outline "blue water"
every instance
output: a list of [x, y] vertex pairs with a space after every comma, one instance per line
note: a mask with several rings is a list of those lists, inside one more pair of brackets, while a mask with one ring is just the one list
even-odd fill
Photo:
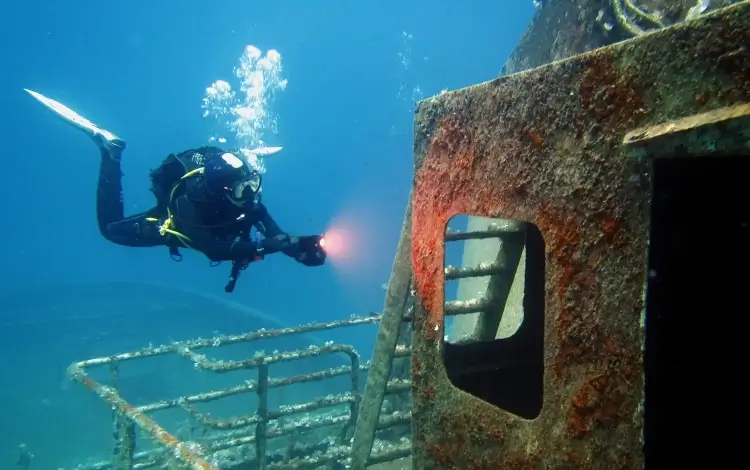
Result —
[[[14, 468], [18, 445], [24, 442], [35, 455], [31, 469], [67, 468], [90, 457], [106, 457], [111, 451], [108, 409], [88, 391], [65, 380], [64, 369], [70, 362], [174, 340], [344, 318], [381, 310], [412, 177], [412, 119], [415, 100], [496, 77], [533, 15], [532, 2], [332, 1], [255, 2], [251, 1], [110, 2], [37, 0], [26, 2], [4, 2], [0, 8], [0, 108], [3, 112], [0, 199], [4, 220], [0, 234], [0, 377], [0, 468]], [[268, 102], [267, 109], [276, 116], [277, 131], [262, 134], [266, 144], [285, 148], [265, 161], [263, 200], [284, 231], [297, 235], [340, 231], [345, 254], [319, 268], [306, 268], [279, 254], [247, 269], [231, 297], [223, 292], [228, 267], [209, 268], [204, 256], [188, 252], [180, 265], [170, 260], [165, 248], [137, 249], [114, 246], [97, 232], [94, 210], [98, 152], [89, 139], [63, 123], [22, 91], [29, 87], [66, 104], [129, 142], [123, 161], [126, 213], [143, 210], [152, 203], [147, 174], [169, 153], [208, 144], [210, 136], [232, 134], [221, 122], [203, 116], [202, 101], [215, 79], [237, 84], [233, 73], [248, 45], [280, 53], [287, 87]], [[180, 389], [180, 371], [166, 364], [138, 374], [130, 386], [134, 399], [153, 400], [158, 388]], [[345, 339], [369, 357], [375, 329], [365, 328]], [[217, 309], [214, 295], [254, 310]]]

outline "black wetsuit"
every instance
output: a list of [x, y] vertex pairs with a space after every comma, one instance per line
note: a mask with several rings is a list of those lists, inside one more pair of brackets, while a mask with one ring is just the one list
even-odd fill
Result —
[[[265, 206], [259, 202], [252, 202], [244, 207], [238, 207], [226, 198], [210, 198], [203, 178], [187, 179], [185, 190], [175, 198], [171, 206], [176, 230], [190, 239], [190, 247], [203, 253], [212, 261], [235, 261], [239, 263], [246, 263], [268, 254], [282, 251], [291, 257], [295, 257], [290, 239], [279, 227], [269, 214]], [[120, 160], [112, 158], [107, 150], [103, 149], [97, 191], [97, 215], [99, 230], [107, 240], [120, 245], [132, 247], [146, 247], [165, 246], [177, 248], [186, 246], [174, 235], [161, 235], [159, 222], [147, 221], [149, 217], [163, 221], [166, 215], [165, 211], [155, 208], [145, 212], [125, 217], [123, 204]], [[260, 243], [250, 240], [250, 232], [253, 226], [264, 236]]]

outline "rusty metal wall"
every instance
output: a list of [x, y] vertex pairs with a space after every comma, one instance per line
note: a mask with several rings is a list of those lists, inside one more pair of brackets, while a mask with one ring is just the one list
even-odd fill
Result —
[[[542, 2], [543, 6], [539, 8], [516, 48], [502, 68], [501, 75], [513, 74], [632, 38], [682, 21], [691, 14], [704, 13], [732, 4], [732, 0], [714, 0], [708, 3], [704, 11], [695, 10], [697, 0], [557, 0]], [[496, 256], [498, 240], [468, 242], [464, 247], [464, 263], [476, 258], [487, 259]], [[501, 336], [514, 329], [524, 312], [514, 296], [503, 311], [503, 327], [496, 333]], [[454, 319], [448, 334], [454, 340], [475, 329], [478, 318], [474, 315]], [[469, 300], [487, 280], [472, 279], [459, 281], [459, 300]], [[470, 217], [469, 226], [480, 227], [486, 220], [476, 217]], [[515, 283], [520, 283], [523, 277], [520, 269]], [[525, 263], [524, 253], [521, 266]]]
[[[650, 126], [750, 100], [750, 3], [743, 2], [704, 17], [522, 73], [421, 101], [415, 121], [415, 183], [413, 195], [412, 256], [416, 301], [412, 359], [414, 468], [496, 469], [501, 468], [642, 468], [644, 293], [646, 278], [651, 185], [648, 161], [627, 155], [622, 138], [635, 128]], [[523, 420], [452, 386], [444, 366], [443, 261], [445, 225], [451, 217], [460, 213], [527, 221], [538, 227], [544, 239], [544, 405], [537, 419]]]

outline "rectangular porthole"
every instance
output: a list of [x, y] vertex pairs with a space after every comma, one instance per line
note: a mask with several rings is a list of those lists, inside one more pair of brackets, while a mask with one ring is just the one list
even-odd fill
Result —
[[544, 281], [544, 241], [536, 226], [525, 222], [460, 215], [452, 218], [446, 231], [445, 290], [446, 337], [444, 360], [448, 375], [453, 385], [487, 402], [525, 419], [535, 419], [541, 411], [543, 401]]

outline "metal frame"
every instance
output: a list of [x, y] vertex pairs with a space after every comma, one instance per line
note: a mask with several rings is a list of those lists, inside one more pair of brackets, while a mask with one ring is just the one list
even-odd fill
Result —
[[[370, 368], [361, 362], [358, 352], [351, 346], [339, 344], [312, 346], [307, 349], [260, 355], [242, 361], [215, 361], [196, 351], [262, 339], [376, 323], [382, 318], [379, 314], [333, 322], [310, 324], [297, 327], [186, 341], [78, 362], [69, 367], [69, 375], [99, 396], [114, 410], [115, 450], [113, 462], [102, 462], [86, 467], [91, 470], [152, 468], [166, 461], [195, 470], [216, 470], [221, 468], [211, 454], [221, 450], [251, 445], [255, 446], [254, 458], [242, 468], [274, 469], [279, 468], [306, 468], [348, 459], [350, 451], [348, 440], [358, 417], [361, 394], [359, 390], [359, 375]], [[237, 370], [257, 370], [258, 380], [232, 387], [133, 407], [121, 396], [116, 387], [120, 363], [173, 354], [180, 355], [202, 371], [221, 373]], [[269, 390], [306, 382], [321, 380], [348, 374], [351, 380], [348, 392], [269, 410], [267, 400]], [[181, 441], [148, 415], [152, 412], [181, 407], [188, 415], [208, 428], [231, 432], [225, 436], [208, 438], [203, 442]], [[335, 445], [325, 446], [310, 444], [297, 449], [296, 456], [266, 454], [268, 439], [335, 425], [342, 427]], [[234, 419], [217, 419], [195, 409], [194, 405], [244, 393], [256, 393], [259, 398], [256, 413]], [[274, 364], [321, 356], [329, 354], [345, 354], [349, 359], [349, 365], [283, 378], [269, 378], [269, 368]], [[284, 427], [273, 422], [279, 418], [343, 404], [349, 404], [349, 413], [301, 419]], [[387, 444], [380, 446], [380, 451], [370, 459], [371, 464], [410, 455], [411, 445]], [[409, 411], [397, 410], [377, 420], [377, 429], [385, 429], [410, 423]], [[135, 426], [150, 437], [159, 445], [158, 449], [135, 453]], [[91, 378], [87, 370], [108, 365], [113, 385], [105, 385]], [[410, 391], [409, 380], [393, 380], [387, 384], [386, 395]], [[408, 348], [399, 347], [394, 350], [394, 357], [409, 356]], [[254, 426], [254, 433], [240, 432]]]

